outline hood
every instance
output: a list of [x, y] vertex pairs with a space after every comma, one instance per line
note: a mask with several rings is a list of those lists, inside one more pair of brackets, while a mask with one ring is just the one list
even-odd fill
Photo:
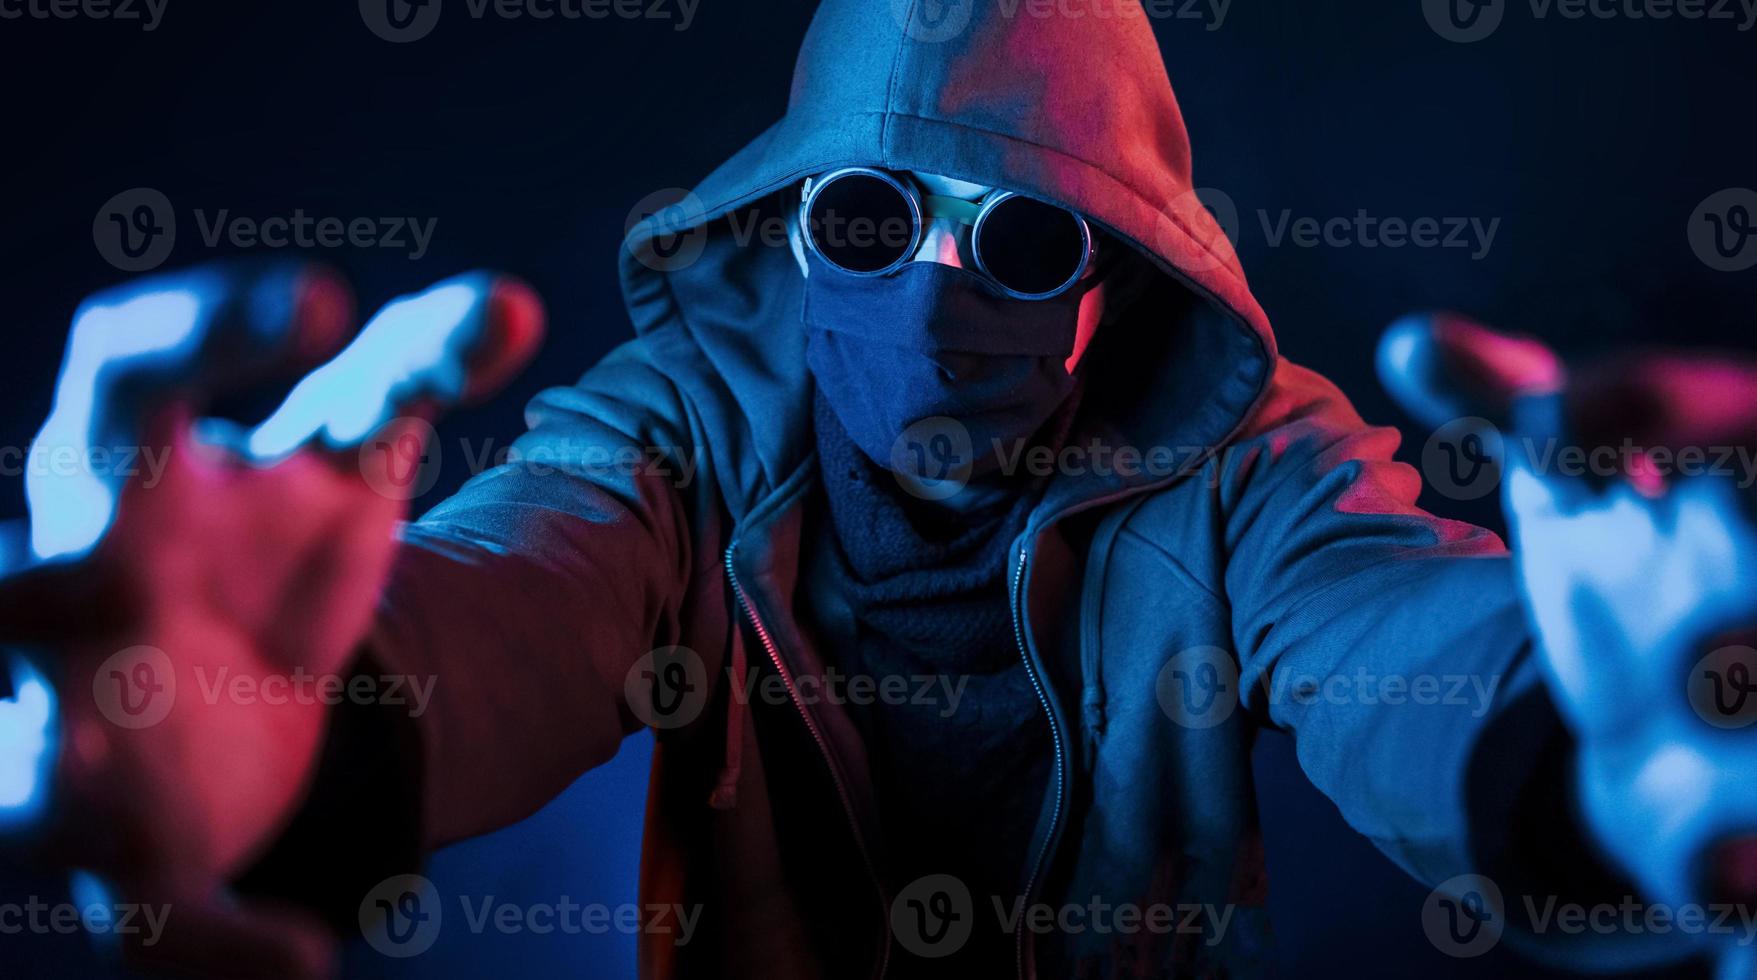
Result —
[[[1081, 367], [1088, 379], [1078, 431], [1139, 449], [1216, 450], [1241, 426], [1266, 388], [1276, 356], [1273, 337], [1224, 233], [1193, 191], [1189, 142], [1148, 17], [1133, 0], [1110, 5], [1111, 16], [1041, 16], [1040, 4], [929, 0], [823, 0], [802, 45], [785, 115], [673, 205], [634, 226], [626, 239], [621, 272], [629, 312], [655, 363], [673, 377], [703, 417], [696, 421], [742, 496], [780, 485], [811, 455], [809, 389], [800, 319], [801, 277], [780, 228], [802, 178], [848, 164], [928, 172], [1018, 191], [1075, 210], [1152, 261], [1167, 279], [1100, 330]], [[1083, 497], [1113, 492], [1150, 478], [1113, 475], [1085, 480]]]

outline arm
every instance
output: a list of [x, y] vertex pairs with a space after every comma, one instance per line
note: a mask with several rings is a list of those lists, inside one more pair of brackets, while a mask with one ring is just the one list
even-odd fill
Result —
[[1563, 902], [1617, 902], [1633, 890], [1597, 858], [1576, 815], [1570, 770], [1575, 748], [1545, 686], [1513, 567], [1499, 538], [1481, 529], [1434, 517], [1415, 506], [1421, 483], [1415, 470], [1391, 459], [1399, 441], [1396, 431], [1366, 426], [1334, 386], [1311, 372], [1283, 363], [1272, 395], [1245, 434], [1217, 465], [1229, 563], [1226, 575], [1245, 706], [1264, 722], [1292, 733], [1304, 773], [1337, 805], [1348, 822], [1415, 878], [1432, 885], [1465, 874], [1485, 875], [1500, 886], [1513, 927], [1522, 925], [1523, 895], [1556, 896]]
[[573, 388], [546, 392], [528, 410], [532, 429], [515, 444], [514, 461], [479, 476], [419, 522], [406, 528], [370, 648], [389, 672], [434, 680], [431, 706], [416, 720], [424, 770], [423, 840], [430, 847], [498, 828], [530, 814], [587, 770], [612, 758], [622, 738], [641, 725], [624, 701], [625, 682], [636, 661], [653, 648], [676, 643], [687, 591], [700, 553], [712, 564], [719, 548], [692, 539], [693, 510], [713, 507], [700, 481], [681, 488], [675, 470], [654, 472], [647, 446], [693, 453], [692, 442], [672, 420], [685, 417], [677, 393], [630, 345], [611, 355]]
[[[158, 945], [130, 950], [142, 961], [200, 974], [255, 969], [287, 976], [326, 973], [332, 954], [322, 931], [272, 896], [336, 901], [357, 879], [324, 877], [341, 864], [351, 872], [519, 818], [611, 752], [631, 723], [619, 692], [628, 665], [677, 627], [692, 555], [690, 501], [709, 499], [705, 479], [682, 490], [649, 471], [574, 465], [595, 447], [688, 446], [679, 398], [631, 348], [613, 357], [573, 390], [539, 399], [522, 461], [488, 474], [422, 526], [397, 532], [406, 505], [380, 445], [420, 446], [425, 420], [451, 404], [492, 393], [530, 358], [541, 332], [541, 307], [526, 287], [485, 275], [463, 276], [389, 304], [339, 353], [302, 379], [267, 421], [250, 429], [204, 416], [219, 395], [303, 369], [346, 339], [350, 303], [339, 279], [302, 266], [216, 266], [144, 280], [92, 298], [76, 316], [54, 409], [36, 444], [49, 452], [135, 445], [159, 453], [154, 471], [52, 474], [29, 484], [33, 562], [0, 581], [0, 633], [38, 654], [57, 691], [42, 748], [10, 762], [33, 767], [32, 818], [0, 843], [52, 866], [94, 869], [129, 901], [175, 904], [179, 916]], [[332, 707], [339, 682], [400, 674], [401, 705], [385, 685]], [[268, 900], [238, 902], [229, 881]], [[18, 721], [26, 707], [0, 703]]]
[[611, 354], [573, 387], [544, 392], [526, 412], [532, 429], [516, 442], [507, 462], [476, 477], [420, 521], [405, 527], [376, 623], [354, 672], [408, 678], [407, 689], [430, 692], [417, 705], [341, 705], [332, 715], [326, 751], [309, 796], [286, 834], [239, 883], [247, 891], [293, 900], [320, 913], [337, 930], [352, 930], [360, 897], [385, 878], [418, 869], [421, 852], [511, 824], [540, 808], [582, 774], [614, 757], [622, 739], [641, 725], [625, 701], [628, 675], [645, 652], [677, 642], [693, 576], [719, 574], [717, 544], [692, 538], [692, 528], [717, 528], [710, 488], [700, 469], [653, 465], [646, 447], [693, 453], [683, 427], [665, 420], [685, 417], [676, 391], [630, 344]]
[[[1414, 505], [1421, 485], [1414, 470], [1391, 459], [1399, 438], [1394, 430], [1368, 428], [1329, 381], [1283, 362], [1270, 400], [1221, 463], [1220, 491], [1226, 516], [1227, 592], [1232, 605], [1244, 703], [1258, 718], [1295, 734], [1299, 759], [1311, 779], [1335, 801], [1349, 822], [1415, 877], [1435, 882], [1467, 870], [1465, 774], [1473, 752], [1511, 704], [1534, 689], [1528, 636], [1504, 547], [1490, 532], [1428, 515]], [[1424, 699], [1451, 703], [1384, 705], [1361, 702], [1380, 689], [1374, 678], [1402, 678], [1411, 683], [1423, 677], [1463, 678], [1463, 688]], [[1303, 698], [1298, 688], [1313, 681], [1331, 688]]]

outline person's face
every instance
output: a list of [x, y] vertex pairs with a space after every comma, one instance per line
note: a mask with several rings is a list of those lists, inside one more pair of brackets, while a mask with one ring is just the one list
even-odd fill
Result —
[[[971, 228], [950, 217], [929, 217], [925, 226], [919, 246], [910, 262], [933, 262], [957, 268], [974, 268], [974, 260], [971, 254]], [[1105, 287], [1101, 284], [1090, 289], [1082, 298], [1075, 341], [1065, 367], [1071, 373], [1083, 355], [1103, 316]], [[926, 194], [979, 202], [994, 192], [996, 188], [929, 173], [911, 171], [906, 173]], [[791, 237], [793, 249], [803, 274], [808, 274], [803, 242], [796, 227]], [[809, 194], [814, 182], [808, 177], [801, 194]]]

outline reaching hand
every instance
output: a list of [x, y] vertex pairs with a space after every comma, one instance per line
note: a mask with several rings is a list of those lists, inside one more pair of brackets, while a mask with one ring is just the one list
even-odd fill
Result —
[[1534, 341], [1503, 335], [1455, 318], [1410, 318], [1392, 327], [1381, 346], [1380, 366], [1387, 385], [1410, 412], [1428, 424], [1471, 430], [1503, 459], [1503, 494], [1515, 557], [1555, 703], [1579, 740], [1579, 798], [1593, 837], [1658, 902], [1677, 909], [1691, 903], [1757, 904], [1757, 630], [1757, 490], [1757, 363], [1657, 352], [1604, 364], [1569, 381], [1555, 356]]
[[127, 901], [170, 908], [164, 939], [133, 951], [144, 962], [205, 974], [322, 975], [331, 955], [323, 931], [285, 911], [236, 903], [223, 889], [283, 828], [311, 776], [328, 716], [322, 699], [231, 695], [236, 691], [268, 692], [302, 677], [343, 680], [369, 627], [396, 547], [395, 528], [406, 512], [409, 452], [419, 458], [428, 420], [446, 405], [491, 393], [527, 363], [541, 335], [542, 311], [533, 293], [514, 281], [477, 274], [454, 279], [388, 305], [342, 351], [298, 383], [271, 417], [252, 428], [202, 417], [214, 400], [308, 368], [346, 341], [352, 306], [345, 285], [320, 268], [278, 266], [211, 268], [141, 281], [88, 300], [76, 316], [54, 404], [33, 451], [72, 459], [131, 458], [131, 476], [93, 466], [34, 469], [29, 485], [31, 563], [0, 581], [0, 642], [35, 652], [36, 666], [18, 671], [16, 701], [0, 702], [0, 727], [43, 725], [42, 764], [20, 756], [28, 740], [13, 742], [0, 768], [18, 776], [17, 811], [47, 812], [29, 836], [37, 859], [98, 871]]

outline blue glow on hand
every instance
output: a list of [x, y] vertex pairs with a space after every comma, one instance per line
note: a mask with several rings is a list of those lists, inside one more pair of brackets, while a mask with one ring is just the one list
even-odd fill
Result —
[[78, 557], [95, 547], [114, 520], [121, 480], [113, 474], [93, 472], [93, 448], [138, 444], [139, 431], [119, 428], [119, 416], [129, 414], [129, 407], [116, 404], [124, 389], [123, 380], [140, 371], [190, 360], [212, 309], [211, 293], [218, 288], [217, 278], [194, 275], [179, 278], [179, 288], [144, 288], [114, 301], [88, 304], [75, 317], [51, 412], [32, 447], [33, 458], [69, 461], [71, 465], [34, 465], [27, 467], [26, 494], [31, 514], [31, 547], [38, 559]]
[[1686, 695], [1707, 638], [1757, 621], [1757, 531], [1744, 515], [1732, 479], [1712, 476], [1684, 477], [1659, 498], [1648, 498], [1623, 482], [1594, 493], [1571, 478], [1535, 472], [1529, 460], [1510, 458], [1505, 490], [1517, 563], [1555, 702], [1580, 740], [1579, 783], [1583, 814], [1603, 848], [1630, 871], [1651, 899], [1677, 907], [1701, 901], [1698, 860], [1717, 839], [1757, 829], [1757, 739], [1706, 724]]
[[74, 905], [79, 909], [82, 923], [93, 944], [103, 950], [112, 951], [120, 947], [120, 934], [115, 927], [114, 918], [119, 907], [117, 893], [101, 878], [90, 871], [76, 870], [69, 875], [69, 895]]
[[34, 822], [45, 806], [53, 767], [55, 734], [57, 730], [57, 705], [52, 687], [25, 657], [15, 655], [10, 659], [15, 695], [11, 700], [0, 700], [0, 831]]
[[467, 276], [443, 282], [422, 293], [391, 302], [364, 327], [357, 339], [332, 360], [302, 380], [275, 413], [247, 436], [241, 450], [256, 462], [269, 463], [282, 458], [315, 439], [332, 449], [355, 446], [392, 419], [408, 402], [425, 397], [451, 403], [462, 396], [468, 379], [467, 359], [485, 328], [489, 281], [484, 276]]
[[[154, 398], [199, 397], [205, 388], [238, 381], [228, 373], [284, 346], [295, 316], [292, 300], [297, 268], [257, 275], [215, 267], [146, 280], [91, 300], [75, 317], [52, 409], [32, 448], [33, 459], [62, 462], [28, 467], [26, 494], [31, 514], [30, 549], [36, 561], [78, 559], [95, 548], [113, 524], [126, 477], [92, 465], [100, 453], [116, 449], [169, 449], [140, 446], [148, 414], [160, 407]], [[343, 352], [302, 380], [270, 418], [249, 432], [219, 419], [193, 419], [195, 438], [226, 446], [254, 463], [269, 465], [313, 442], [332, 449], [356, 446], [418, 399], [451, 404], [466, 392], [470, 356], [485, 333], [492, 276], [478, 273], [458, 277], [387, 305]]]

